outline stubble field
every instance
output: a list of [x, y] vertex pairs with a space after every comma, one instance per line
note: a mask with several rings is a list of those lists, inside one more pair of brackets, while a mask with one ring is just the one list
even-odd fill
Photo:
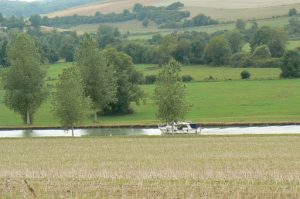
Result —
[[300, 198], [300, 174], [299, 170], [300, 164], [300, 136], [251, 136], [221, 137], [169, 137], [135, 138], [84, 138], [72, 139], [68, 138], [36, 139], [0, 139], [1, 162], [0, 177], [0, 192], [2, 198], [64, 198], [193, 198], [197, 197], [214, 198]]

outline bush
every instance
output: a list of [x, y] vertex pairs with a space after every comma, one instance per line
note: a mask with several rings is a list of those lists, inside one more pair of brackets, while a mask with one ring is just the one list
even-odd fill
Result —
[[271, 53], [269, 47], [266, 45], [260, 45], [262, 46], [258, 46], [253, 53], [253, 58], [269, 58], [271, 57]]
[[282, 59], [280, 58], [270, 58], [268, 59], [252, 59], [252, 65], [251, 65], [252, 67], [263, 68], [277, 68], [281, 66], [282, 64]]
[[284, 78], [299, 78], [300, 76], [300, 52], [297, 50], [290, 50], [286, 52], [283, 58], [283, 63], [281, 66], [282, 74], [281, 72], [281, 77]]
[[156, 82], [157, 78], [157, 76], [155, 75], [149, 75], [145, 76], [145, 84], [154, 84]]
[[298, 13], [297, 9], [295, 8], [293, 8], [289, 10], [288, 16], [291, 16], [289, 17], [297, 15]]
[[242, 52], [238, 52], [240, 53], [236, 53], [231, 56], [230, 61], [230, 65], [236, 67], [247, 67], [252, 65], [251, 59], [250, 58], [250, 54], [248, 53]]
[[251, 75], [250, 72], [249, 72], [245, 70], [241, 72], [241, 78], [244, 79], [250, 79]]
[[181, 76], [183, 77], [181, 78], [183, 82], [190, 82], [194, 80], [192, 76], [188, 75], [183, 75], [185, 76]]

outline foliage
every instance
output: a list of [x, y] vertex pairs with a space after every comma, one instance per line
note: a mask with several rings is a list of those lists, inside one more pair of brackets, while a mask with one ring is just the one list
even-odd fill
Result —
[[241, 72], [241, 79], [250, 79], [251, 75], [249, 71], [245, 70]]
[[7, 54], [7, 49], [8, 39], [6, 38], [1, 38], [0, 41], [0, 67], [3, 66], [1, 67], [5, 67], [9, 66]]
[[230, 46], [232, 53], [236, 53], [241, 51], [244, 44], [244, 36], [241, 32], [237, 30], [232, 30], [234, 31], [229, 31], [226, 35], [226, 37], [230, 45]]
[[79, 67], [85, 86], [85, 92], [86, 96], [90, 98], [92, 102], [92, 107], [94, 111], [94, 119], [97, 120], [97, 112], [103, 111], [109, 104], [116, 101], [116, 84], [115, 71], [113, 67], [113, 64], [106, 60], [105, 55], [97, 47], [96, 39], [95, 41], [90, 35], [85, 35], [76, 56], [77, 66]]
[[230, 59], [230, 65], [234, 67], [250, 67], [252, 64], [251, 55], [249, 53], [243, 52], [240, 52], [233, 54]]
[[157, 80], [157, 76], [155, 75], [148, 75], [146, 76], [145, 77], [145, 84], [154, 84]]
[[229, 61], [231, 54], [231, 50], [230, 45], [228, 41], [225, 37], [221, 36], [219, 36], [210, 40], [206, 47], [205, 52], [205, 54], [206, 62], [209, 63], [217, 65], [225, 65], [229, 63]]
[[238, 19], [236, 22], [236, 28], [240, 31], [245, 31], [246, 29], [246, 22], [242, 19]]
[[183, 27], [195, 27], [211, 25], [215, 25], [219, 23], [217, 20], [213, 19], [210, 17], [203, 14], [200, 14], [196, 16], [189, 20], [185, 20], [183, 24]]
[[44, 69], [41, 66], [40, 59], [40, 55], [37, 47], [33, 39], [28, 35], [22, 33], [22, 34], [13, 35], [13, 39], [9, 42], [7, 50], [8, 58], [11, 65], [8, 71], [4, 77], [3, 81], [5, 92], [5, 103], [9, 108], [18, 113], [22, 116], [24, 123], [32, 124], [34, 114], [40, 106], [45, 99], [46, 95], [46, 92], [44, 88], [44, 79], [46, 74]]
[[190, 75], [183, 75], [181, 78], [182, 81], [185, 82], [190, 82], [194, 80], [194, 78]]
[[84, 94], [84, 89], [83, 82], [80, 75], [80, 71], [75, 66], [70, 68], [64, 69], [62, 73], [56, 86], [56, 91], [54, 95], [53, 108], [57, 117], [58, 117], [61, 124], [64, 128], [71, 129], [73, 130], [75, 125], [84, 119], [88, 109], [88, 103], [87, 99]]
[[269, 47], [272, 57], [280, 57], [284, 54], [286, 47], [287, 40], [287, 36], [286, 32], [282, 30], [277, 28], [273, 28], [265, 26], [264, 26], [258, 30], [255, 34], [253, 39], [250, 44], [253, 52], [257, 46], [263, 45], [267, 45]]
[[298, 15], [298, 12], [296, 8], [293, 8], [289, 10], [288, 15], [289, 16], [291, 17], [292, 16]]
[[104, 48], [111, 44], [115, 43], [120, 42], [120, 38], [121, 34], [118, 28], [114, 28], [110, 26], [104, 25], [100, 25], [96, 34], [97, 41], [100, 48]]
[[266, 45], [262, 45], [257, 47], [256, 48], [254, 52], [253, 51], [253, 55], [252, 57], [257, 59], [258, 57], [259, 59], [266, 58], [271, 58], [271, 53], [269, 47]]
[[298, 18], [294, 18], [294, 17], [290, 19], [287, 28], [289, 36], [290, 37], [296, 37], [296, 38], [300, 36], [300, 20]]
[[40, 27], [42, 21], [42, 17], [38, 15], [33, 15], [29, 18], [29, 22], [30, 21], [32, 26], [36, 28]]
[[157, 117], [163, 121], [170, 124], [171, 123], [176, 122], [184, 118], [188, 111], [188, 107], [187, 102], [185, 98], [186, 93], [185, 92], [185, 87], [182, 82], [179, 81], [179, 77], [180, 65], [179, 63], [173, 60], [167, 64], [163, 66], [163, 67], [159, 73], [158, 78], [156, 85], [154, 99], [155, 97], [155, 102], [158, 108]]
[[117, 79], [116, 82], [116, 87], [117, 91], [116, 96], [116, 101], [109, 104], [104, 110], [104, 114], [126, 114], [133, 112], [131, 105], [134, 101], [137, 105], [143, 99], [144, 95], [143, 91], [139, 87], [132, 77], [132, 74], [135, 73], [132, 60], [129, 56], [112, 48], [104, 49], [103, 55], [107, 61], [108, 65], [113, 67], [116, 72]]
[[281, 77], [284, 78], [296, 78], [300, 77], [300, 54], [299, 50], [288, 50], [283, 57], [283, 63], [281, 66], [282, 74], [281, 72]]

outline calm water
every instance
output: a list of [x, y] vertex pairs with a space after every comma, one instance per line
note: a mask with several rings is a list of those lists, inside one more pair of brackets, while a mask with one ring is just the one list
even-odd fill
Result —
[[[277, 126], [255, 127], [225, 127], [219, 128], [215, 127], [209, 128], [203, 128], [201, 134], [204, 135], [236, 135], [251, 134], [255, 135], [259, 134], [263, 135], [264, 134], [300, 134], [300, 125], [293, 125], [289, 126]], [[73, 134], [77, 137], [92, 136], [135, 136], [146, 135], [150, 136], [157, 135], [161, 135], [160, 130], [158, 129], [131, 129], [127, 128], [119, 129], [110, 129], [106, 128], [102, 129], [76, 129]], [[7, 138], [30, 137], [65, 137], [72, 136], [71, 131], [57, 130], [9, 130], [7, 131], [0, 131], [0, 138]]]

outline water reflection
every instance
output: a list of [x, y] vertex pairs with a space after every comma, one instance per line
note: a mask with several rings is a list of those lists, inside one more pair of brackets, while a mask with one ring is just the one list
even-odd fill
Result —
[[[292, 125], [290, 126], [277, 126], [255, 127], [227, 127], [219, 128], [215, 127], [207, 128], [202, 129], [201, 135], [236, 135], [251, 134], [255, 135], [260, 134], [300, 134], [300, 125]], [[99, 128], [97, 129], [78, 129], [74, 130], [74, 136], [77, 137], [100, 136], [140, 136], [144, 135], [148, 136], [157, 135], [161, 135], [161, 134], [159, 129], [144, 129], [122, 128]], [[47, 130], [14, 130], [0, 131], [0, 138], [12, 138], [41, 137], [71, 137], [73, 132], [64, 130], [54, 129], [49, 129]]]

